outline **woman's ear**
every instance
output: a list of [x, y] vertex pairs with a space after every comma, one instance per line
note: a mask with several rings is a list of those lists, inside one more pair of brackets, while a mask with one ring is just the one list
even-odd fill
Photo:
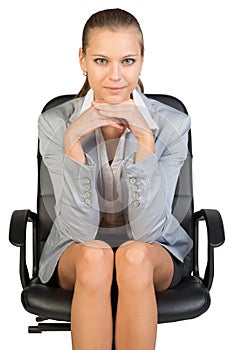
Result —
[[80, 48], [79, 51], [79, 60], [81, 68], [83, 72], [84, 73], [86, 73], [87, 72], [85, 60], [85, 56], [82, 48]]

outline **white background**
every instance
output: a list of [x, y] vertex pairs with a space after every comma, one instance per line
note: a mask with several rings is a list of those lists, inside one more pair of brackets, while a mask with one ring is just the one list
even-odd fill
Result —
[[130, 11], [139, 19], [144, 33], [146, 52], [145, 65], [141, 76], [146, 92], [172, 94], [184, 102], [192, 119], [195, 210], [206, 208], [218, 209], [223, 217], [226, 235], [226, 243], [215, 251], [215, 278], [211, 293], [212, 303], [208, 312], [194, 320], [162, 325], [158, 327], [158, 336], [157, 349], [210, 349], [234, 348], [233, 324], [234, 306], [234, 299], [232, 295], [234, 268], [234, 171], [232, 167], [234, 160], [234, 36], [235, 30], [233, 1], [204, 0], [192, 1], [186, 0], [136, 1], [102, 1], [80, 0], [52, 1], [9, 0], [1, 3], [0, 13], [1, 53], [0, 75], [1, 93], [1, 131], [0, 135], [1, 167], [0, 175], [1, 221], [1, 252], [0, 256], [1, 280], [1, 328], [0, 347], [6, 349], [49, 349], [53, 345], [59, 350], [71, 349], [69, 332], [37, 335], [27, 334], [27, 326], [35, 324], [35, 318], [24, 310], [20, 301], [21, 288], [18, 273], [19, 250], [8, 243], [8, 232], [11, 213], [16, 209], [36, 209], [37, 168], [36, 163], [37, 141], [37, 119], [44, 104], [50, 99], [58, 95], [78, 92], [84, 80], [78, 62], [77, 55], [81, 42], [81, 34], [84, 23], [93, 12], [106, 8], [119, 7]]

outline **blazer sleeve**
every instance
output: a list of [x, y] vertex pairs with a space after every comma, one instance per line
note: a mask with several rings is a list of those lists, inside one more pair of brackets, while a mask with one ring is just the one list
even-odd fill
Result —
[[96, 187], [95, 189], [96, 165], [90, 156], [86, 154], [86, 164], [84, 165], [77, 162], [73, 159], [64, 154], [63, 140], [66, 129], [66, 122], [53, 114], [49, 116], [42, 114], [39, 118], [38, 126], [39, 130], [39, 146], [43, 161], [49, 172], [53, 187], [56, 202], [55, 206], [56, 220], [59, 229], [67, 236], [75, 241], [82, 242], [92, 240], [96, 235], [99, 224], [99, 208]]
[[[155, 138], [155, 153], [142, 161], [134, 164], [135, 154], [128, 157], [123, 161], [122, 168], [122, 179], [124, 192], [128, 198], [126, 198], [128, 205], [127, 209], [129, 223], [134, 239], [150, 243], [158, 240], [163, 236], [165, 231], [170, 230], [172, 233], [179, 223], [172, 215], [172, 204], [176, 186], [180, 170], [187, 156], [188, 148], [187, 144], [190, 125], [190, 118], [185, 115], [179, 127], [172, 127], [166, 132], [167, 125], [162, 133]], [[162, 148], [161, 153], [158, 148]]]

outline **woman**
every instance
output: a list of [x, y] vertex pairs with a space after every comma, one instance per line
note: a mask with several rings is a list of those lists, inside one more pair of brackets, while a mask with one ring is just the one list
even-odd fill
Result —
[[[55, 275], [60, 288], [73, 291], [71, 314], [72, 349], [111, 349], [112, 339], [115, 332], [116, 349], [155, 349], [157, 318], [157, 306], [155, 293], [173, 287], [181, 280], [183, 260], [192, 247], [192, 241], [171, 213], [172, 202], [179, 172], [187, 154], [187, 136], [191, 121], [188, 116], [159, 102], [148, 99], [140, 91], [142, 85], [139, 79], [144, 59], [143, 35], [138, 21], [129, 13], [118, 8], [99, 12], [91, 16], [84, 27], [82, 46], [79, 52], [80, 65], [86, 78], [85, 84], [76, 99], [69, 101], [42, 114], [39, 119], [40, 150], [51, 177], [56, 200], [56, 219], [41, 255], [39, 275], [43, 283], [47, 283]], [[115, 275], [119, 292], [115, 328], [113, 332], [113, 325], [110, 290]]]

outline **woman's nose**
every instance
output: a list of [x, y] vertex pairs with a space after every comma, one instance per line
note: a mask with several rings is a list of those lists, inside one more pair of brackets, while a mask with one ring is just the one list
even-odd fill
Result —
[[120, 80], [121, 76], [121, 73], [120, 68], [118, 64], [113, 64], [110, 66], [109, 75], [110, 80], [115, 81], [116, 81]]

